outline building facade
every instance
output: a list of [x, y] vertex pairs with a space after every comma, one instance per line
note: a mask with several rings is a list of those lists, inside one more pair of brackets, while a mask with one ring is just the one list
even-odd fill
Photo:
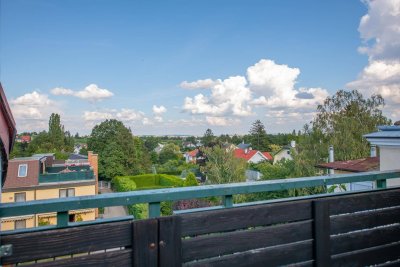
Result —
[[[16, 158], [9, 161], [7, 178], [2, 191], [1, 203], [20, 202], [58, 198], [72, 197], [96, 195], [98, 191], [97, 185], [98, 181], [97, 174], [98, 168], [97, 155], [89, 152], [87, 161], [80, 161], [79, 164], [73, 162], [65, 161], [64, 164], [55, 163], [54, 154], [37, 154], [30, 157], [20, 158]], [[3, 231], [36, 227], [47, 225], [55, 225], [57, 222], [56, 213], [48, 213], [44, 214], [34, 214], [25, 216], [7, 217], [1, 219], [1, 230]], [[87, 209], [83, 210], [73, 210], [69, 212], [69, 222], [95, 220], [97, 215], [97, 209]]]

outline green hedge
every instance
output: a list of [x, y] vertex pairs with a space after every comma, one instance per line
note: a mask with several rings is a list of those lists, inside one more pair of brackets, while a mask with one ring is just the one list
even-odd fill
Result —
[[[162, 174], [143, 174], [145, 175], [129, 176], [120, 176], [116, 177], [112, 180], [115, 190], [119, 192], [123, 192], [137, 190], [144, 190], [164, 188], [173, 187], [179, 187], [183, 186], [183, 180], [177, 177], [172, 175]], [[148, 203], [139, 203], [141, 204], [129, 205], [128, 208], [129, 214], [133, 215], [135, 219], [143, 219], [148, 218]], [[172, 215], [172, 202], [161, 202], [161, 215]]]

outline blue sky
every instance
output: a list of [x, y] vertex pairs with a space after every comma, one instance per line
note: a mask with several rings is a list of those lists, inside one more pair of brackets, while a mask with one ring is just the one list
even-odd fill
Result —
[[[363, 90], [366, 95], [386, 89], [378, 88], [377, 81], [371, 87], [371, 77], [382, 83], [382, 73], [390, 72], [393, 76], [383, 78], [391, 81], [399, 76], [398, 65], [399, 57], [398, 52], [384, 54], [375, 42], [378, 38], [392, 44], [399, 40], [399, 34], [380, 36], [381, 31], [398, 19], [400, 15], [389, 11], [400, 9], [399, 0], [380, 3], [342, 0], [334, 1], [141, 1], [82, 0], [56, 1], [1, 0], [1, 49], [1, 80], [17, 121], [18, 131], [46, 129], [48, 116], [52, 112], [59, 112], [66, 127], [73, 132], [88, 133], [95, 124], [106, 118], [118, 118], [131, 128], [135, 134], [191, 134], [202, 135], [208, 127], [216, 133], [247, 133], [253, 120], [259, 119], [264, 122], [268, 132], [285, 132], [300, 128], [312, 118], [316, 105], [339, 89], [347, 88]], [[398, 116], [396, 101], [389, 104], [387, 116]], [[388, 98], [400, 99], [399, 87], [394, 87], [394, 97], [389, 93]], [[369, 23], [361, 23], [362, 16], [369, 16]], [[379, 72], [370, 76], [370, 70]], [[391, 50], [386, 45], [382, 51]]]

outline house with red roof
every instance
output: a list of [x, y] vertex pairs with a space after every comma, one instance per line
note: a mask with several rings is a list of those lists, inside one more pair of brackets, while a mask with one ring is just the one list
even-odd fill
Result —
[[241, 158], [245, 159], [248, 163], [258, 163], [262, 161], [271, 161], [274, 159], [273, 158], [270, 153], [266, 152], [262, 152], [257, 150], [253, 150], [250, 148], [240, 149], [242, 148], [238, 148], [234, 150], [234, 156], [237, 158]]
[[184, 153], [185, 160], [187, 164], [188, 163], [191, 162], [196, 163], [196, 158], [199, 151], [200, 150], [197, 149]]

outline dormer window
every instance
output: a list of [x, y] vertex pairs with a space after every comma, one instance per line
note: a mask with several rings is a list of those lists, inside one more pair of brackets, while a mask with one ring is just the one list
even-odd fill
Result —
[[18, 168], [18, 177], [26, 177], [27, 175], [28, 165], [26, 164], [20, 164]]

